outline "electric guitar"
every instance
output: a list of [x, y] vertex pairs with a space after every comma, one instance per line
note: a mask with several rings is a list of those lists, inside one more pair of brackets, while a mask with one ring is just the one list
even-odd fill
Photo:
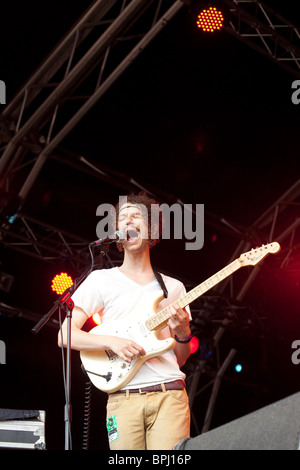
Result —
[[[168, 307], [155, 314], [158, 305], [164, 297], [162, 291], [158, 291], [141, 299], [134, 309], [130, 318], [123, 322], [109, 322], [109, 324], [101, 324], [91, 330], [90, 334], [118, 336], [131, 339], [142, 346], [147, 353], [143, 356], [135, 358], [129, 363], [125, 362], [111, 350], [81, 351], [80, 356], [83, 366], [91, 381], [99, 389], [108, 393], [114, 392], [124, 387], [137, 372], [146, 360], [160, 355], [174, 348], [176, 344], [174, 338], [159, 339], [159, 331], [166, 326], [169, 318]], [[180, 298], [177, 303], [182, 309], [240, 268], [249, 265], [254, 266], [270, 253], [276, 253], [280, 250], [280, 246], [276, 241], [245, 253], [208, 279], [197, 286]]]

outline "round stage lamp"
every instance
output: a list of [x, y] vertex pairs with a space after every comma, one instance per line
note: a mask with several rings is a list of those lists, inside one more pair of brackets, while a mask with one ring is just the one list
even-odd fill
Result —
[[[73, 285], [73, 281], [71, 277], [66, 273], [62, 273], [58, 275], [57, 275], [53, 278], [51, 287], [53, 291], [57, 293], [59, 295], [63, 294], [66, 290], [67, 289]], [[97, 313], [92, 316], [93, 321], [96, 325], [100, 325], [101, 323], [101, 319], [100, 315]]]
[[192, 354], [196, 353], [199, 348], [199, 341], [198, 337], [194, 336], [193, 336], [190, 342], [190, 348], [191, 354]]
[[201, 11], [201, 12], [198, 16], [197, 24], [198, 28], [203, 30], [205, 32], [213, 32], [222, 28], [224, 19], [222, 12], [216, 9], [218, 8], [215, 7], [210, 7], [209, 9], [205, 9]]
[[73, 281], [71, 277], [66, 273], [61, 272], [63, 273], [57, 275], [52, 279], [52, 283], [51, 287], [53, 291], [57, 293], [59, 295], [63, 294], [67, 288], [71, 287], [73, 285]]

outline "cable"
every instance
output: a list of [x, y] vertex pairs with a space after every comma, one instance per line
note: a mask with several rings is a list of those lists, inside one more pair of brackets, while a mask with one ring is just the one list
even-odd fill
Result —
[[83, 431], [82, 450], [88, 450], [89, 445], [90, 429], [91, 404], [92, 402], [92, 383], [89, 381], [86, 382], [85, 391], [84, 411], [83, 424]]
[[[61, 313], [61, 309], [59, 306], [59, 324], [60, 328], [61, 346], [62, 362], [63, 380], [64, 388], [65, 400], [66, 404], [68, 400], [67, 397], [67, 390], [66, 377], [65, 360], [63, 343], [62, 324]], [[70, 450], [72, 450], [72, 436], [71, 432], [70, 419], [68, 407], [66, 407], [66, 411], [68, 414], [68, 437], [70, 445]]]

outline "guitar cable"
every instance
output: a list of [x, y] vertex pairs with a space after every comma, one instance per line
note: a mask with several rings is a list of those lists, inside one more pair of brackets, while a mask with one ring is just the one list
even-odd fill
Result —
[[82, 446], [82, 450], [88, 450], [89, 446], [90, 430], [91, 404], [92, 406], [92, 384], [90, 381], [86, 381], [85, 387], [84, 404], [83, 428]]

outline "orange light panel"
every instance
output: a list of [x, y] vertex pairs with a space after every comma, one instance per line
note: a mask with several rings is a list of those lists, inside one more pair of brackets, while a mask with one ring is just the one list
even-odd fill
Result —
[[206, 32], [214, 32], [215, 30], [219, 30], [222, 28], [223, 24], [224, 18], [221, 11], [217, 10], [217, 8], [215, 7], [210, 7], [208, 10], [204, 9], [198, 16], [197, 26]]
[[97, 313], [93, 315], [92, 318], [94, 322], [96, 325], [100, 325], [101, 323], [101, 318], [99, 314], [100, 313]]
[[71, 277], [66, 273], [62, 273], [60, 274], [55, 276], [52, 281], [52, 285], [51, 287], [53, 291], [60, 295], [64, 293], [66, 289], [72, 286], [73, 285], [73, 281]]

